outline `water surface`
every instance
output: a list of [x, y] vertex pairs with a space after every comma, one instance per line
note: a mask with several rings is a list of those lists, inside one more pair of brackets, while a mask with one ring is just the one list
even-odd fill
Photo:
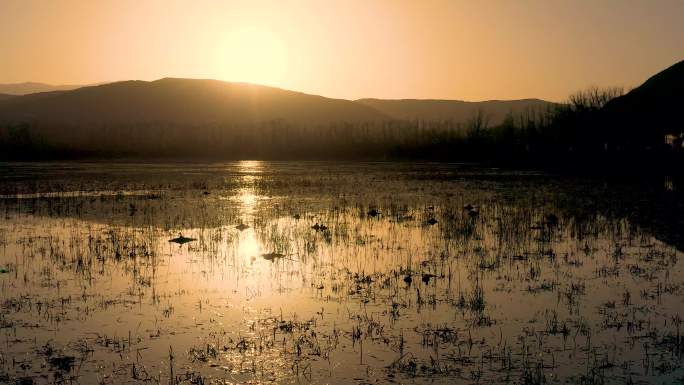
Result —
[[[684, 375], [680, 332], [683, 286], [680, 194], [675, 180], [586, 179], [449, 164], [275, 162], [250, 161], [221, 164], [111, 164], [55, 163], [0, 164], [0, 321], [0, 382], [105, 384], [138, 383], [186, 384], [301, 383], [322, 384], [383, 383], [679, 383]], [[180, 236], [195, 239], [181, 244], [168, 241]]]

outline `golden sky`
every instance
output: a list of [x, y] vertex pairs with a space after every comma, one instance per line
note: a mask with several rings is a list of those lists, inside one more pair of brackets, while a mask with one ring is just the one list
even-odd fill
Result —
[[56, 84], [83, 84], [132, 79], [152, 80], [164, 77], [208, 78], [253, 82], [327, 96], [353, 99], [364, 97], [399, 98], [441, 98], [471, 100], [506, 99], [534, 97], [561, 101], [570, 93], [589, 85], [633, 87], [658, 71], [684, 58], [684, 0], [475, 0], [469, 1], [409, 0], [223, 1], [67, 0], [0, 0], [0, 83], [35, 81]]

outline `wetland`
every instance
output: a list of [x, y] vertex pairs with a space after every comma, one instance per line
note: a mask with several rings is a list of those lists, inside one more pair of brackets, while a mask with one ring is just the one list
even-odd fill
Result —
[[2, 163], [0, 172], [0, 383], [17, 384], [479, 384], [669, 384], [682, 382], [684, 271], [682, 267], [682, 198], [676, 178], [585, 178], [479, 167], [465, 164], [389, 162], [282, 162], [242, 161], [210, 164], [60, 163]]

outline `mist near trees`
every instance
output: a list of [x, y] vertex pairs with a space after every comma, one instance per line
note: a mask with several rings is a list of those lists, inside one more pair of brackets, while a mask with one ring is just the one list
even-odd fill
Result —
[[465, 123], [448, 120], [389, 120], [365, 122], [343, 122], [320, 125], [292, 124], [282, 120], [247, 124], [176, 124], [155, 122], [127, 124], [80, 124], [10, 123], [0, 127], [0, 150], [5, 159], [103, 158], [162, 159], [352, 159], [375, 160], [403, 159], [488, 162], [514, 165], [539, 163], [550, 164], [591, 160], [619, 152], [619, 145], [597, 126], [602, 108], [611, 100], [624, 94], [621, 88], [590, 88], [571, 95], [565, 103], [546, 108], [530, 108], [519, 114], [509, 113], [499, 125], [491, 126], [489, 116], [481, 110], [476, 111]]
[[[83, 88], [53, 102], [43, 94], [30, 95], [15, 104], [5, 104], [5, 109], [13, 118], [0, 123], [0, 158], [7, 160], [71, 159], [206, 160], [262, 159], [267, 160], [323, 159], [334, 160], [419, 160], [477, 162], [500, 166], [569, 169], [588, 171], [607, 169], [634, 171], [641, 169], [678, 173], [683, 160], [684, 125], [679, 114], [684, 88], [684, 62], [680, 62], [648, 79], [644, 84], [626, 93], [619, 87], [605, 88], [591, 87], [572, 94], [562, 104], [547, 103], [511, 111], [502, 118], [480, 109], [474, 110], [467, 119], [397, 119], [355, 102], [325, 98], [264, 87], [245, 88], [234, 84], [226, 86], [210, 80], [210, 91], [197, 87], [203, 83], [163, 80], [152, 83], [171, 104], [159, 105], [159, 97], [149, 93], [134, 95], [158, 117], [168, 116], [168, 105], [182, 106], [181, 101], [192, 100], [192, 108], [172, 112], [187, 119], [172, 121], [132, 119], [124, 106], [140, 104], [123, 97], [129, 93], [116, 92], [114, 100], [106, 87]], [[299, 119], [266, 118], [259, 121], [252, 120], [190, 119], [191, 115], [207, 118], [206, 110], [221, 117], [220, 98], [227, 93], [239, 104], [232, 104], [233, 111], [241, 111], [235, 105], [255, 105], [253, 100], [270, 101], [259, 105], [263, 115], [267, 111], [274, 117], [286, 111]], [[96, 97], [125, 103], [114, 108], [120, 119], [70, 120], [64, 109], [57, 109], [53, 103], [65, 103], [75, 97], [83, 98], [83, 102], [68, 104], [72, 115], [79, 112], [78, 107]], [[59, 119], [16, 119], [17, 111], [29, 111], [31, 100], [38, 100], [44, 114], [58, 114]], [[141, 87], [140, 83], [117, 84], [115, 89], [132, 86]], [[326, 110], [336, 111], [331, 119]], [[98, 102], [97, 106], [104, 109], [107, 104]], [[147, 116], [138, 108], [137, 116]], [[88, 116], [99, 116], [90, 111]]]

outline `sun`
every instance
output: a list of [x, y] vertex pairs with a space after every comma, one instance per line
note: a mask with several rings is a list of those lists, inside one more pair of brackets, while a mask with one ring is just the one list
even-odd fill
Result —
[[233, 29], [217, 47], [217, 70], [225, 80], [271, 85], [279, 84], [286, 75], [288, 62], [287, 49], [278, 36], [265, 29], [251, 27]]

